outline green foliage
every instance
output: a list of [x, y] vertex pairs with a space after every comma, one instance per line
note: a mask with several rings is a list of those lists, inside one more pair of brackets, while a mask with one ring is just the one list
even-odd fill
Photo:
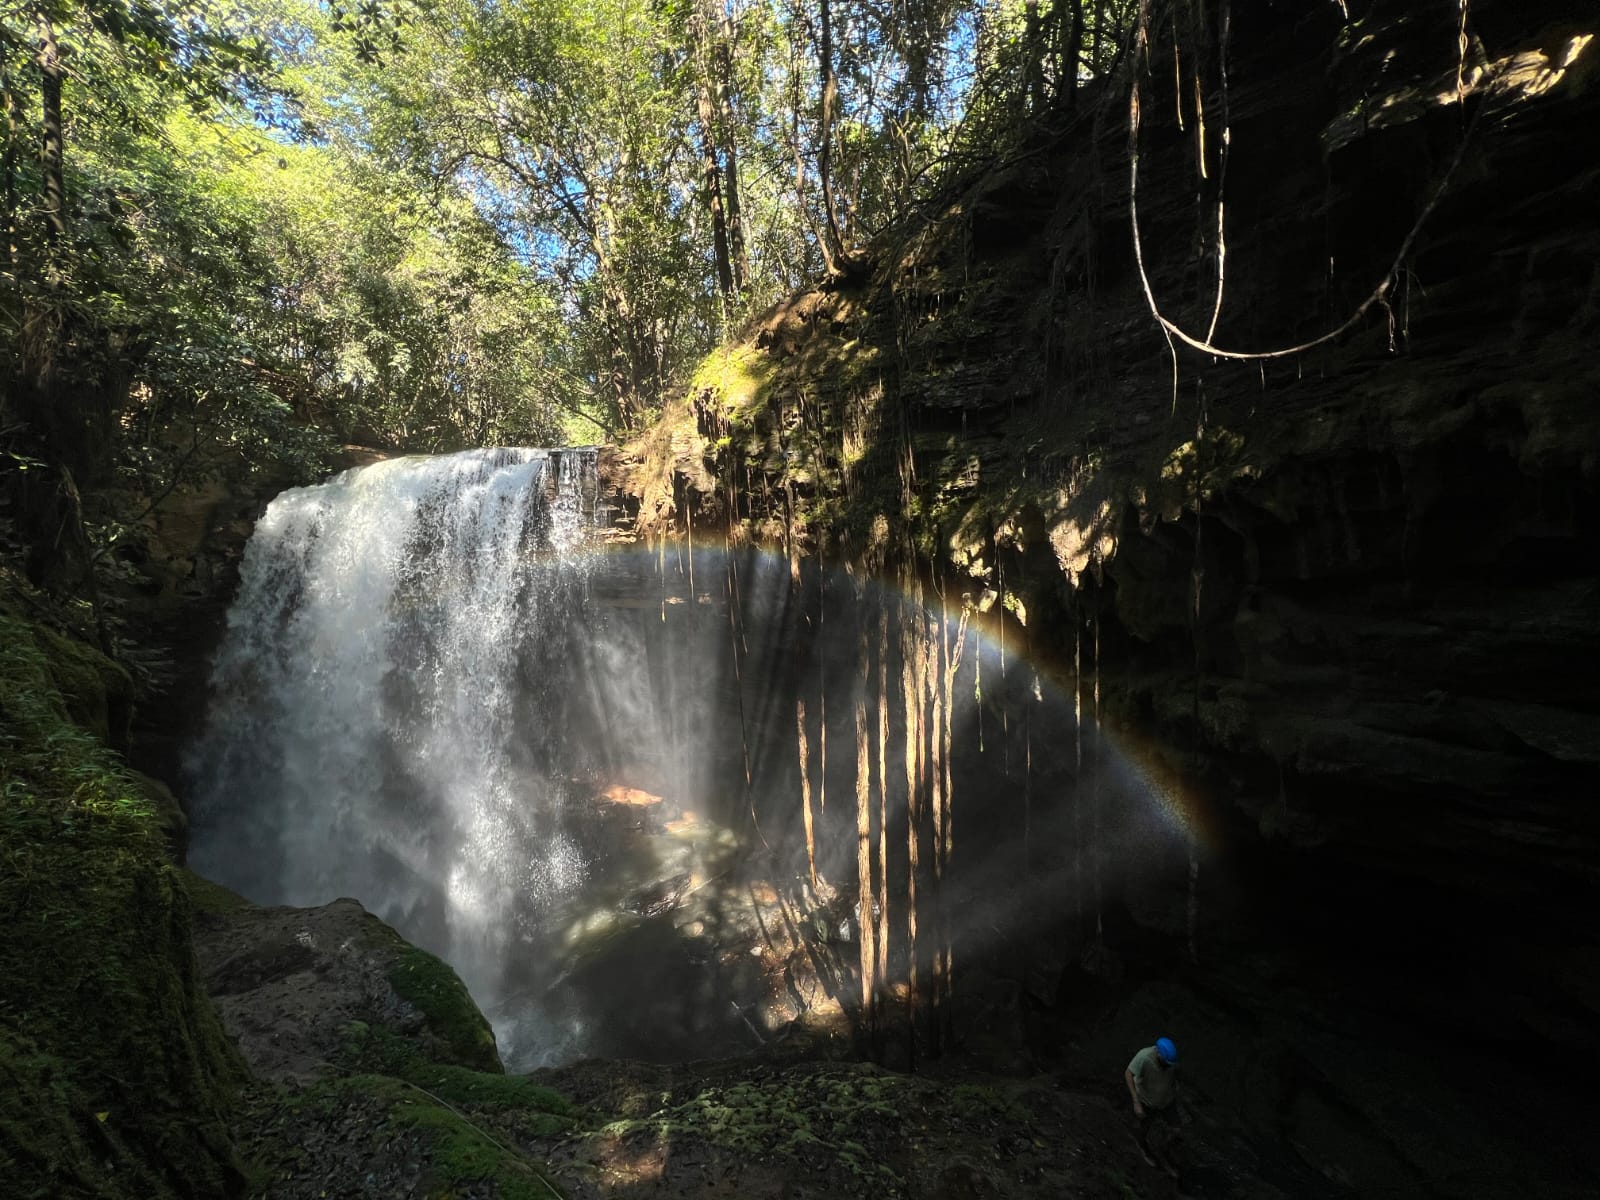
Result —
[[563, 321], [550, 323], [551, 382], [566, 392], [569, 406], [599, 405], [604, 424], [630, 423], [659, 402], [692, 351], [709, 343], [717, 324], [716, 302], [707, 286], [706, 245], [693, 234], [697, 208], [684, 181], [690, 106], [681, 69], [683, 42], [671, 11], [612, 0], [597, 4], [558, 0], [528, 0], [508, 5], [448, 0], [431, 8], [407, 38], [409, 70], [374, 71], [366, 79], [371, 102], [331, 106], [326, 118], [348, 139], [371, 138], [380, 150], [425, 178], [446, 178], [517, 245], [529, 267], [561, 297]]
[[[84, 481], [100, 478], [114, 457], [120, 411], [145, 380], [144, 360], [158, 351], [193, 349], [195, 337], [169, 338], [158, 319], [142, 320], [146, 306], [160, 314], [163, 295], [144, 286], [152, 275], [182, 297], [187, 280], [209, 281], [212, 271], [194, 271], [194, 253], [218, 240], [167, 236], [177, 227], [193, 232], [209, 212], [192, 221], [169, 168], [144, 179], [154, 157], [141, 149], [159, 142], [165, 121], [173, 112], [204, 111], [254, 95], [267, 62], [265, 50], [237, 14], [207, 0], [135, 5], [117, 0], [57, 0], [10, 10], [0, 18], [0, 77], [10, 118], [0, 140], [0, 203], [10, 249], [0, 269], [0, 374], [6, 382], [6, 411], [0, 423], [55, 460], [67, 462]], [[227, 321], [228, 313], [189, 307], [196, 320]], [[34, 152], [42, 134], [46, 152]]]
[[[833, 0], [826, 46], [817, 5], [450, 0], [317, 6], [298, 0], [252, 0], [242, 9], [205, 1], [53, 0], [0, 15], [0, 86], [13, 117], [0, 137], [0, 203], [16, 249], [0, 266], [0, 439], [72, 469], [81, 485], [117, 480], [140, 507], [216, 474], [255, 472], [293, 483], [323, 470], [336, 440], [431, 452], [492, 443], [588, 441], [645, 420], [686, 380], [707, 348], [821, 271], [816, 232], [836, 215], [846, 249], [880, 234], [952, 171], [968, 171], [1014, 144], [1026, 117], [1071, 101], [1076, 81], [1111, 71], [1123, 49], [1130, 2], [1075, 7], [1086, 23], [1073, 65], [1068, 6], [919, 0], [890, 8]], [[34, 52], [42, 17], [60, 42], [63, 209], [47, 213], [51, 168], [36, 150], [49, 116], [49, 73]], [[95, 517], [103, 546], [128, 533], [127, 512]]]
[[161, 814], [113, 755], [71, 716], [64, 689], [74, 689], [81, 704], [90, 678], [116, 673], [81, 646], [62, 659], [63, 639], [0, 609], [0, 966], [0, 1131], [0, 1178], [19, 1196], [54, 1196], [76, 1191], [112, 1197], [166, 1197], [179, 1185], [219, 1197], [236, 1190], [239, 1178], [227, 1127], [240, 1070], [199, 982], [189, 943], [189, 900], [165, 855]]
[[388, 974], [389, 981], [396, 993], [423, 1013], [432, 1032], [439, 1037], [458, 1061], [475, 1064], [485, 1071], [502, 1071], [496, 1050], [492, 1030], [456, 973], [438, 958], [416, 947], [408, 947]]
[[[44, 461], [68, 466], [85, 489], [114, 482], [131, 494], [134, 512], [210, 477], [257, 474], [296, 483], [324, 470], [335, 442], [354, 440], [428, 452], [489, 443], [560, 441], [576, 389], [549, 333], [565, 324], [554, 296], [530, 274], [496, 226], [463, 195], [388, 168], [363, 141], [322, 136], [308, 120], [305, 92], [350, 93], [349, 77], [393, 53], [406, 10], [363, 5], [347, 12], [265, 0], [240, 11], [200, 0], [127, 7], [118, 0], [80, 0], [0, 13], [0, 92], [12, 118], [0, 134], [0, 209], [12, 249], [0, 265], [0, 454], [19, 469]], [[34, 53], [40, 20], [48, 20], [59, 45], [60, 166], [53, 168], [37, 152], [42, 126], [51, 123], [50, 74]], [[110, 509], [92, 520], [103, 547], [129, 533], [127, 513]], [[65, 197], [58, 216], [45, 211], [53, 177]], [[310, 47], [322, 58], [320, 73], [303, 62]]]

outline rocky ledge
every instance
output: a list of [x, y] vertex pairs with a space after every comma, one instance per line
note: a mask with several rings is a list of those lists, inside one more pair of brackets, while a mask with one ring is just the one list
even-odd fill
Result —
[[346, 1068], [353, 1028], [360, 1034], [403, 1039], [424, 1059], [489, 1072], [502, 1071], [492, 1031], [454, 972], [437, 958], [415, 947], [353, 899], [345, 898], [317, 908], [257, 907], [212, 882], [188, 876], [197, 911], [194, 942], [207, 993], [256, 1078], [276, 1084], [307, 1085]]

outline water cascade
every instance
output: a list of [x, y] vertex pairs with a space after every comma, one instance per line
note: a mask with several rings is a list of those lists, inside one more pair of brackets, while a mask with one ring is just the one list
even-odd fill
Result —
[[[893, 979], [905, 978], [948, 1018], [950, 972], [981, 961], [1058, 906], [1081, 906], [1091, 877], [1098, 920], [1100, 853], [1083, 864], [1081, 824], [1100, 828], [1101, 807], [1024, 805], [1018, 829], [1016, 797], [1060, 793], [1085, 771], [1101, 786], [1084, 688], [1040, 686], [1033, 672], [1004, 670], [999, 641], [980, 635], [971, 601], [907, 577], [889, 585], [747, 549], [608, 546], [594, 450], [498, 450], [387, 461], [279, 495], [255, 528], [214, 675], [209, 724], [190, 754], [191, 865], [259, 903], [312, 906], [350, 895], [457, 969], [495, 1026], [503, 1058], [513, 1070], [588, 1054], [675, 1058], [742, 1051], [820, 1000], [796, 987], [795, 963], [829, 976], [834, 999], [878, 1013]], [[1018, 873], [1008, 844], [1023, 835], [1038, 843], [1038, 870]], [[1023, 731], [1038, 727], [1062, 735], [1024, 748]]]
[[[640, 656], [625, 629], [603, 636], [591, 599], [597, 488], [594, 451], [489, 450], [383, 462], [278, 496], [259, 523], [247, 550], [239, 593], [214, 671], [211, 720], [190, 761], [196, 810], [190, 859], [196, 868], [260, 902], [313, 905], [351, 894], [452, 963], [490, 1010], [526, 984], [520, 969], [550, 933], [552, 918], [599, 866], [591, 800], [620, 770], [608, 725], [647, 718]], [[569, 1053], [582, 1028], [524, 1005], [497, 1023], [507, 1059]]]

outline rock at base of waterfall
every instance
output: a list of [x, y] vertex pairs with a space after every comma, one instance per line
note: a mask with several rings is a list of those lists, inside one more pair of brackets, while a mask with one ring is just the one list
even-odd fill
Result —
[[501, 1067], [490, 1027], [451, 968], [411, 944], [353, 899], [343, 898], [317, 908], [257, 907], [198, 877], [190, 877], [196, 900], [195, 946], [205, 985], [228, 1031], [256, 1076], [278, 1084], [306, 1084], [336, 1072], [353, 1028], [378, 1028], [410, 1042], [426, 1059], [497, 1072]]

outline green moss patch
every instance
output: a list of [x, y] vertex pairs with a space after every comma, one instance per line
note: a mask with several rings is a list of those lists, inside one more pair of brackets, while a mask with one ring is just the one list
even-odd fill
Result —
[[50, 681], [69, 719], [82, 730], [106, 744], [125, 746], [134, 688], [131, 677], [126, 670], [83, 642], [42, 626], [28, 625], [31, 642], [48, 657]]
[[513, 1110], [524, 1113], [535, 1113], [552, 1119], [539, 1125], [544, 1131], [555, 1133], [571, 1127], [576, 1116], [575, 1108], [554, 1090], [535, 1083], [525, 1077], [488, 1074], [453, 1066], [428, 1064], [407, 1073], [409, 1081], [452, 1103], [490, 1110]]
[[422, 1012], [432, 1033], [439, 1039], [455, 1060], [482, 1071], [502, 1072], [491, 1027], [454, 971], [440, 959], [418, 948], [408, 946], [387, 976], [397, 994]]
[[51, 1196], [87, 1192], [110, 1197], [227, 1196], [243, 1185], [227, 1131], [241, 1071], [200, 984], [190, 942], [191, 908], [187, 891], [165, 856], [164, 813], [84, 722], [115, 709], [103, 686], [120, 672], [87, 647], [0, 610], [0, 950], [0, 1153], [0, 1173], [11, 1196]]
[[455, 1111], [421, 1097], [396, 1105], [392, 1119], [393, 1126], [414, 1130], [430, 1143], [431, 1165], [436, 1175], [445, 1183], [456, 1187], [484, 1182], [492, 1183], [500, 1200], [547, 1200], [561, 1195], [544, 1173], [525, 1157], [513, 1151]]
[[[378, 1197], [400, 1192], [443, 1198], [461, 1195], [491, 1196], [501, 1200], [560, 1200], [561, 1194], [541, 1164], [516, 1147], [518, 1113], [488, 1105], [482, 1108], [392, 1076], [360, 1074], [326, 1082], [294, 1096], [276, 1095], [261, 1106], [254, 1119], [258, 1156], [254, 1175], [278, 1197], [314, 1197], [325, 1193], [328, 1182], [337, 1181], [345, 1194]], [[566, 1105], [546, 1089], [521, 1093], [526, 1098]], [[479, 1076], [491, 1090], [511, 1082], [502, 1077]], [[457, 1078], [453, 1090], [471, 1091], [471, 1085]], [[410, 1190], [420, 1168], [422, 1188]]]
[[752, 410], [761, 407], [766, 386], [771, 374], [772, 360], [765, 352], [753, 346], [736, 344], [716, 348], [701, 361], [690, 383], [691, 392], [710, 392], [724, 408], [727, 416], [734, 420], [748, 417]]
[[352, 1075], [387, 1076], [425, 1090], [444, 1102], [480, 1111], [518, 1114], [517, 1127], [531, 1136], [546, 1136], [561, 1133], [573, 1127], [579, 1114], [575, 1106], [557, 1092], [526, 1077], [477, 1070], [429, 1060], [420, 1051], [416, 1042], [382, 1027], [354, 1021], [346, 1028], [340, 1066]]

